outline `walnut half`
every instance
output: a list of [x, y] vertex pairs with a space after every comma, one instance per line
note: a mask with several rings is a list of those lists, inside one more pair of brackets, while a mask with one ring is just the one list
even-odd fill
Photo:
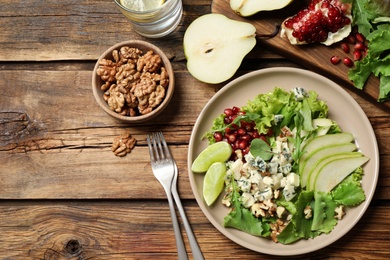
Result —
[[113, 153], [117, 156], [121, 157], [125, 156], [132, 151], [136, 143], [136, 139], [129, 134], [122, 134], [114, 139], [111, 149]]

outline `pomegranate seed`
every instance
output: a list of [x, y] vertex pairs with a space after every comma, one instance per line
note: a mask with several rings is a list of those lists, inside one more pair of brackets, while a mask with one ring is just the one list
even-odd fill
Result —
[[356, 33], [356, 38], [357, 42], [362, 43], [365, 41], [365, 37], [360, 33]]
[[248, 147], [248, 143], [245, 141], [240, 141], [238, 144], [238, 148], [242, 150], [246, 149]]
[[241, 140], [245, 141], [250, 142], [252, 139], [251, 135], [247, 134], [248, 135], [243, 135], [241, 138]]
[[355, 44], [354, 49], [357, 50], [364, 50], [366, 47], [364, 43], [359, 42]]
[[228, 108], [224, 110], [224, 114], [228, 117], [233, 115], [233, 110]]
[[241, 128], [237, 130], [237, 134], [241, 136], [244, 136], [246, 134], [246, 130], [242, 128]]
[[249, 153], [250, 151], [250, 147], [248, 147], [243, 150], [242, 151], [243, 155], [245, 155]]
[[239, 111], [240, 113], [240, 108], [235, 106], [232, 108], [233, 113], [237, 115], [238, 113]]
[[259, 138], [260, 136], [260, 135], [257, 130], [255, 130], [252, 135], [252, 138]]
[[350, 34], [347, 38], [347, 42], [351, 44], [355, 44], [356, 42], [356, 37], [354, 35]]
[[226, 124], [229, 124], [233, 121], [229, 118], [231, 117], [225, 117], [224, 120], [225, 125]]
[[337, 65], [340, 61], [341, 60], [339, 56], [332, 56], [330, 59], [331, 63], [335, 65]]
[[344, 42], [342, 43], [340, 44], [342, 45], [340, 45], [342, 49], [345, 53], [349, 53], [350, 49], [348, 44]]
[[348, 67], [353, 67], [354, 63], [353, 62], [350, 58], [346, 57], [343, 59], [343, 63]]
[[223, 140], [223, 137], [221, 133], [219, 132], [215, 132], [213, 135], [215, 140], [217, 141], [215, 142], [219, 142]]
[[356, 61], [361, 60], [362, 56], [362, 52], [358, 50], [356, 50], [353, 52], [354, 60]]
[[232, 130], [237, 130], [239, 128], [237, 124], [232, 124], [231, 126]]
[[232, 134], [228, 136], [228, 140], [230, 143], [234, 143], [236, 140], [236, 136], [233, 134]]

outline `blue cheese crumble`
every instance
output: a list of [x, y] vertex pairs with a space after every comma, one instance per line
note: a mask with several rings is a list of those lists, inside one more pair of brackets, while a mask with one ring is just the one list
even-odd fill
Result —
[[[230, 206], [231, 188], [230, 181], [235, 180], [240, 190], [240, 199], [243, 206], [251, 210], [256, 217], [267, 217], [267, 213], [271, 212], [271, 208], [275, 214], [280, 215], [284, 210], [276, 205], [275, 200], [283, 196], [286, 201], [291, 201], [297, 194], [296, 190], [300, 184], [299, 175], [292, 171], [292, 166], [293, 160], [291, 147], [286, 136], [283, 135], [276, 138], [272, 148], [273, 156], [268, 162], [259, 157], [254, 157], [250, 152], [244, 156], [245, 161], [240, 158], [234, 161], [227, 162], [227, 171], [225, 180], [226, 186], [226, 195], [222, 202], [225, 206]], [[290, 129], [284, 129], [284, 133], [291, 133]]]
[[308, 97], [308, 95], [304, 88], [300, 87], [295, 87], [297, 88], [293, 88], [292, 91], [294, 93], [295, 99], [298, 101], [302, 101], [307, 95]]

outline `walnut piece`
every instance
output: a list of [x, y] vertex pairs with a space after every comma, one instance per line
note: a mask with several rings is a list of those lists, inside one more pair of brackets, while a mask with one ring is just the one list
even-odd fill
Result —
[[103, 59], [99, 62], [97, 73], [105, 83], [100, 87], [104, 91], [103, 98], [108, 104], [110, 109], [122, 115], [133, 116], [143, 115], [151, 112], [163, 102], [166, 94], [166, 89], [169, 84], [169, 77], [167, 71], [163, 66], [161, 57], [153, 52], [152, 50], [148, 51], [144, 54], [140, 49], [125, 46], [112, 52], [113, 60]]
[[122, 134], [121, 136], [115, 137], [111, 148], [112, 152], [117, 156], [121, 157], [125, 156], [132, 151], [132, 150], [135, 146], [136, 142], [136, 139], [129, 134]]

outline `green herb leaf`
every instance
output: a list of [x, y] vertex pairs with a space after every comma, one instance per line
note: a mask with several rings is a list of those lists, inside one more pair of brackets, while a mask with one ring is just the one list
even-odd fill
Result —
[[259, 157], [266, 161], [272, 158], [273, 154], [270, 146], [263, 140], [259, 138], [258, 138], [251, 140], [250, 148], [250, 152], [255, 158], [258, 157]]

